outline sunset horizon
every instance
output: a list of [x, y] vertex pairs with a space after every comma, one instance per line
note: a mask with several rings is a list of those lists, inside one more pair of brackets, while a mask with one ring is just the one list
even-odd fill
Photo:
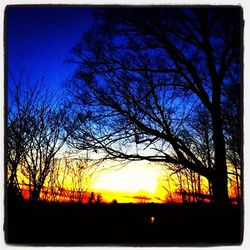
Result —
[[243, 127], [243, 32], [244, 24], [242, 6], [180, 6], [163, 5], [149, 6], [53, 5], [6, 5], [4, 16], [5, 82], [5, 162], [4, 186], [5, 190], [5, 240], [7, 244], [28, 245], [83, 245], [90, 244], [153, 245], [232, 245], [241, 244], [243, 239]]

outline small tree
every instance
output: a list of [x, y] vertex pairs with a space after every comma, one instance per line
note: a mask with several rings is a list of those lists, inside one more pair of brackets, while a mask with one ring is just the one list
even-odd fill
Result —
[[103, 198], [101, 194], [97, 194], [95, 203], [99, 204], [103, 202]]
[[239, 203], [241, 196], [241, 157], [242, 153], [241, 144], [242, 122], [240, 105], [242, 96], [241, 95], [241, 87], [239, 84], [239, 80], [234, 78], [237, 76], [235, 74], [231, 74], [231, 82], [227, 89], [225, 89], [225, 98], [223, 103], [225, 126], [225, 134], [227, 150], [227, 158], [232, 167], [228, 170], [230, 175], [233, 179], [236, 185], [236, 191]]
[[88, 203], [92, 204], [93, 203], [95, 202], [95, 193], [93, 192], [91, 192], [88, 199]]
[[118, 203], [116, 199], [114, 199], [111, 201], [111, 205], [112, 204], [114, 205]]
[[42, 88], [42, 84], [30, 86], [27, 83], [26, 87], [21, 88], [21, 84], [24, 86], [25, 82], [18, 84], [14, 91], [13, 98], [10, 94], [10, 100], [14, 100], [9, 103], [8, 124], [8, 135], [7, 139], [8, 143], [8, 165], [10, 173], [8, 184], [9, 187], [13, 187], [15, 181], [16, 186], [18, 182], [17, 177], [17, 171], [22, 173], [23, 177], [27, 179], [29, 183], [30, 198], [35, 201], [39, 200], [40, 193], [43, 186], [48, 175], [53, 168], [55, 163], [55, 156], [64, 144], [67, 138], [67, 133], [65, 132], [66, 120], [66, 111], [62, 105], [53, 100], [53, 97], [46, 91]]
[[28, 148], [28, 144], [30, 137], [30, 124], [34, 106], [37, 98], [35, 91], [35, 89], [30, 89], [29, 94], [26, 92], [21, 94], [22, 90], [21, 89], [22, 78], [20, 78], [18, 82], [14, 81], [14, 89], [9, 89], [8, 96], [7, 128], [7, 188], [9, 192], [9, 197], [12, 195], [16, 196], [22, 194], [19, 186], [18, 173], [20, 171], [20, 167], [24, 164], [25, 158]]

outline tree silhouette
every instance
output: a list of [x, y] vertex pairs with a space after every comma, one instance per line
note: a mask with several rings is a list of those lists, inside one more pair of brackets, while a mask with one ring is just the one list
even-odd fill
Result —
[[97, 194], [96, 198], [96, 202], [95, 203], [99, 204], [103, 202], [103, 198], [101, 194]]
[[112, 204], [114, 205], [118, 203], [116, 199], [114, 199], [111, 201], [111, 205]]
[[93, 203], [95, 202], [95, 193], [93, 192], [91, 192], [88, 199], [88, 203], [92, 204]]
[[23, 177], [19, 177], [27, 180], [28, 182], [30, 194], [30, 198], [35, 201], [39, 200], [40, 193], [43, 187], [47, 177], [55, 165], [55, 157], [57, 153], [63, 146], [68, 136], [65, 130], [66, 122], [66, 115], [65, 108], [55, 101], [53, 101], [53, 97], [46, 91], [42, 87], [42, 83], [32, 85], [26, 84], [27, 87], [21, 88], [21, 83], [18, 84], [13, 93], [13, 99], [10, 94], [9, 98], [14, 100], [9, 104], [8, 123], [8, 136], [7, 140], [8, 150], [8, 164], [10, 175], [8, 183], [8, 187], [12, 188], [14, 179], [16, 186], [18, 182], [17, 172], [21, 173]]
[[13, 196], [21, 195], [21, 191], [19, 185], [18, 176], [17, 174], [20, 169], [21, 165], [24, 161], [27, 151], [29, 136], [28, 138], [29, 131], [29, 127], [32, 111], [33, 100], [36, 98], [33, 94], [34, 90], [30, 90], [31, 95], [27, 95], [27, 93], [21, 97], [20, 94], [21, 82], [21, 78], [15, 85], [14, 89], [10, 91], [7, 118], [7, 135], [8, 133], [7, 142], [7, 187], [9, 194], [9, 198]]
[[[75, 146], [80, 149], [90, 148], [106, 152], [107, 159], [144, 160], [155, 162], [161, 162], [187, 169], [207, 178], [211, 184], [213, 199], [219, 203], [228, 202], [225, 129], [223, 104], [224, 98], [224, 92], [232, 82], [232, 71], [234, 80], [240, 81], [240, 51], [241, 43], [240, 38], [241, 8], [117, 8], [115, 9], [104, 9], [97, 11], [95, 27], [83, 36], [82, 40], [73, 50], [74, 56], [72, 60], [79, 65], [74, 78], [70, 83], [70, 90], [73, 95], [72, 104], [76, 104], [74, 111], [80, 125], [75, 131], [71, 131], [72, 140]], [[207, 118], [211, 136], [205, 144], [200, 141], [202, 135], [190, 125], [190, 118], [198, 114], [199, 110], [203, 110]], [[199, 152], [202, 144], [206, 146], [206, 156]]]
[[227, 157], [228, 161], [232, 164], [233, 168], [233, 172], [234, 178], [236, 183], [238, 200], [239, 201], [241, 197], [241, 153], [241, 134], [242, 128], [240, 104], [241, 100], [241, 95], [240, 90], [239, 81], [233, 78], [235, 76], [231, 74], [232, 79], [231, 83], [225, 91], [224, 95], [225, 97], [223, 104], [223, 112], [225, 124], [225, 137], [227, 149]]

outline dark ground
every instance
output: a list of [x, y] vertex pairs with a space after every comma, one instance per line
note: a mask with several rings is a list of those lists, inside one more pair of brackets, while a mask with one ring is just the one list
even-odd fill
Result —
[[[56, 203], [52, 204], [46, 203], [33, 204], [28, 202], [12, 202], [6, 205], [5, 222], [5, 236], [6, 242], [10, 244], [35, 245], [93, 245], [97, 246], [106, 245], [135, 245], [139, 246], [148, 245], [172, 245], [176, 246], [185, 245], [224, 245], [239, 244], [242, 240], [242, 225], [241, 212], [238, 206], [219, 207], [213, 204], [131, 204], [64, 204]], [[155, 216], [155, 223], [151, 224], [150, 221], [151, 216]]]

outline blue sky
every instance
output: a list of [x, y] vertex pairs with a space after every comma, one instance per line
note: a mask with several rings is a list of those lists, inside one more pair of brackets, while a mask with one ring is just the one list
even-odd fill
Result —
[[12, 7], [6, 10], [7, 18], [7, 44], [8, 68], [17, 78], [22, 73], [29, 78], [31, 82], [35, 82], [44, 79], [45, 85], [55, 90], [59, 90], [63, 85], [65, 80], [70, 77], [75, 67], [74, 65], [65, 62], [71, 55], [70, 51], [80, 39], [85, 30], [91, 27], [91, 9], [85, 8], [59, 8], [25, 7]]

